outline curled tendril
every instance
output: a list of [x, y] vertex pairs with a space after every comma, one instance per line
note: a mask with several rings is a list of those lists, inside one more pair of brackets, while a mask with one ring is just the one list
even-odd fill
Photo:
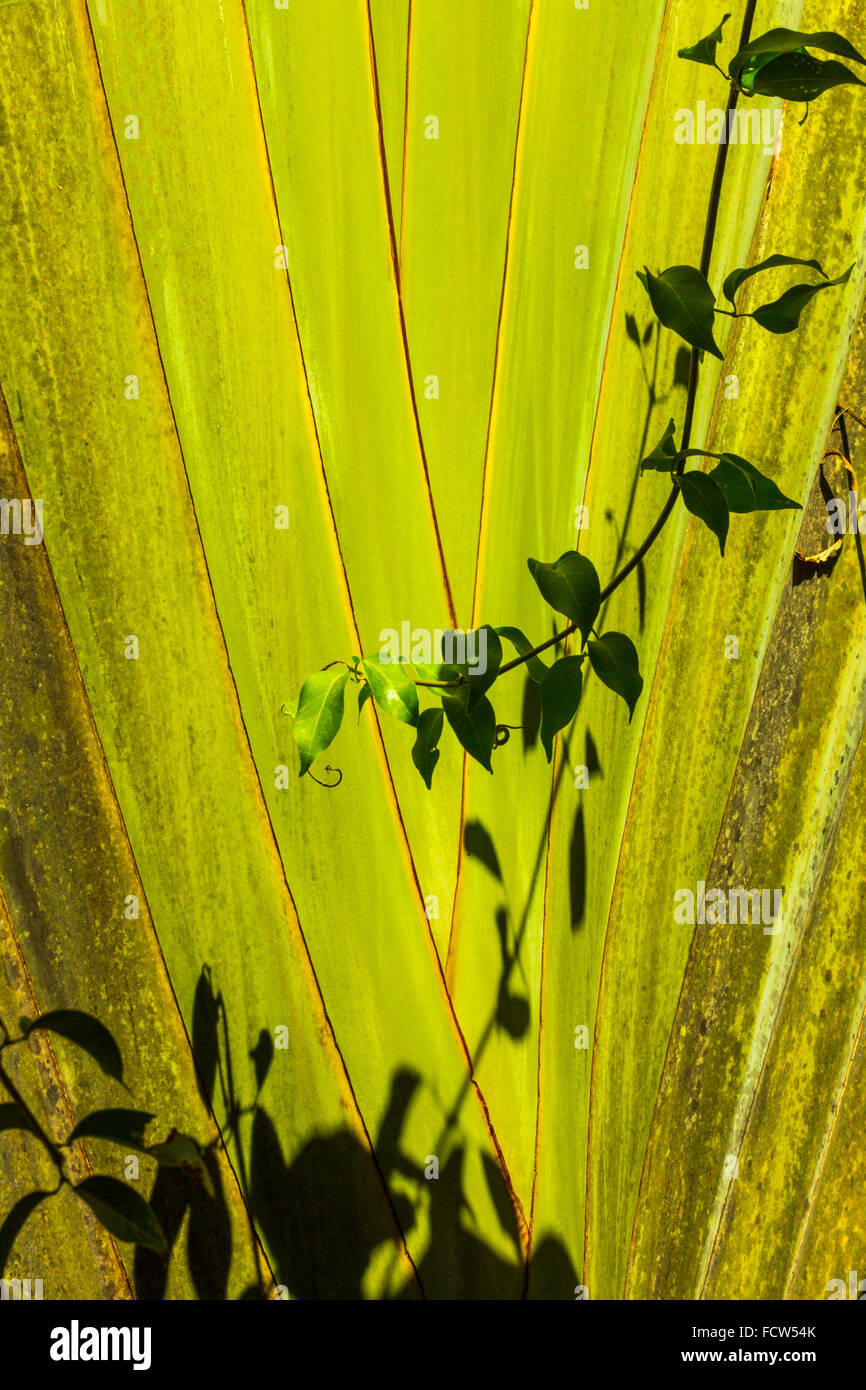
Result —
[[510, 737], [510, 730], [523, 730], [524, 726], [521, 725], [511, 726], [504, 724], [496, 724], [495, 735], [494, 748], [501, 747], [509, 741]]
[[310, 772], [308, 774], [314, 782], [326, 789], [333, 789], [340, 785], [343, 778], [343, 774], [341, 770], [332, 767], [329, 765], [324, 768], [325, 773], [335, 773], [337, 776], [337, 782], [329, 783], [321, 781]]

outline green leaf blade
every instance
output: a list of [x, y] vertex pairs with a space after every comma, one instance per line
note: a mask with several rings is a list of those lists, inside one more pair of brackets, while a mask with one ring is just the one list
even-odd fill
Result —
[[590, 641], [588, 648], [589, 661], [595, 674], [610, 690], [622, 697], [628, 708], [630, 722], [644, 683], [639, 668], [639, 658], [633, 643], [627, 635], [615, 631], [606, 633], [596, 641]]
[[499, 636], [503, 637], [513, 645], [520, 656], [526, 658], [526, 665], [529, 676], [537, 683], [541, 683], [550, 669], [538, 655], [527, 656], [533, 651], [534, 645], [520, 629], [512, 626], [503, 626], [496, 629]]
[[486, 696], [481, 696], [471, 709], [467, 708], [462, 699], [445, 693], [442, 698], [443, 710], [449, 724], [465, 751], [492, 775], [491, 756], [495, 744], [496, 726], [494, 709]]
[[304, 775], [317, 757], [330, 745], [339, 730], [343, 718], [345, 688], [348, 680], [348, 670], [343, 668], [318, 672], [308, 678], [301, 689], [293, 730], [301, 761], [300, 776]]
[[360, 664], [369, 684], [373, 698], [379, 707], [399, 721], [413, 726], [417, 724], [419, 713], [419, 701], [417, 688], [404, 663], [385, 661], [381, 658], [365, 658]]
[[529, 558], [527, 565], [544, 599], [558, 612], [567, 617], [580, 633], [584, 643], [596, 619], [601, 603], [601, 588], [597, 572], [591, 562], [576, 550], [565, 552], [552, 566]]
[[444, 716], [442, 709], [431, 708], [422, 712], [419, 718], [415, 743], [412, 750], [412, 760], [428, 789], [431, 789], [433, 773], [440, 756], [438, 745], [443, 730]]
[[761, 306], [752, 312], [751, 317], [767, 331], [779, 335], [794, 331], [799, 325], [801, 314], [815, 296], [822, 291], [848, 282], [854, 267], [853, 264], [847, 271], [837, 278], [815, 285], [796, 285], [787, 290], [779, 299]]
[[735, 296], [740, 288], [748, 279], [762, 271], [782, 266], [801, 265], [815, 270], [827, 279], [826, 273], [819, 262], [813, 259], [805, 259], [778, 254], [774, 254], [754, 266], [735, 269], [726, 278], [723, 285], [723, 293], [730, 303], [735, 306]]
[[697, 268], [687, 265], [677, 265], [667, 269], [658, 276], [653, 275], [648, 268], [636, 274], [649, 295], [654, 312], [662, 324], [676, 333], [694, 348], [707, 352], [721, 360], [724, 356], [715, 342], [713, 334], [715, 298], [706, 278]]
[[775, 483], [747, 460], [737, 455], [725, 453], [708, 475], [721, 489], [730, 512], [741, 514], [762, 510], [800, 509], [800, 504], [784, 495]]
[[560, 658], [552, 666], [539, 688], [541, 703], [541, 722], [540, 735], [548, 763], [552, 761], [553, 741], [556, 734], [571, 722], [579, 705], [582, 689], [582, 656], [571, 655]]
[[697, 471], [681, 475], [677, 481], [687, 510], [706, 524], [719, 540], [720, 550], [723, 556], [729, 524], [729, 516], [728, 507], [722, 490], [714, 480], [707, 475]]
[[678, 57], [713, 67], [716, 65], [716, 50], [723, 37], [723, 27], [731, 15], [726, 12], [716, 29], [693, 45], [679, 49], [677, 55]]

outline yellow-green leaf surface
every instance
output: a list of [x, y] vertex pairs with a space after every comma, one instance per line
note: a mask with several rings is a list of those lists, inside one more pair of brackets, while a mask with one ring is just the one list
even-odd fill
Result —
[[530, 0], [413, 0], [407, 109], [405, 189], [401, 244], [401, 285], [423, 438], [458, 620], [466, 626], [471, 621], [481, 499], [505, 260]]
[[[723, 565], [715, 564], [693, 524], [679, 568], [646, 717], [636, 774], [624, 828], [603, 956], [592, 1075], [587, 1180], [586, 1284], [600, 1297], [621, 1294], [640, 1171], [655, 1092], [682, 979], [689, 939], [673, 924], [674, 893], [705, 881], [774, 615], [786, 580], [798, 522], [794, 513], [778, 513], [770, 542], [760, 543], [762, 518], [736, 518]], [[736, 414], [716, 405], [725, 445], [777, 463], [773, 475], [785, 492], [804, 499], [827, 432], [862, 295], [862, 279], [857, 273], [833, 307], [818, 303], [798, 334], [780, 340], [744, 320], [736, 325], [725, 368], [741, 382]], [[785, 133], [797, 156], [779, 159], [752, 250], [755, 263], [794, 239], [819, 250], [830, 264], [850, 265], [863, 241], [863, 208], [856, 168], [844, 167], [832, 192], [819, 193], [827, 146], [857, 119], [848, 95], [825, 112], [821, 130], [795, 127]], [[789, 402], [787, 384], [806, 369], [816, 374], [807, 418]], [[829, 19], [850, 29], [850, 11], [832, 6]], [[726, 659], [725, 638], [738, 636], [739, 659]], [[676, 796], [672, 796], [671, 748], [677, 739]], [[772, 422], [767, 417], [766, 399], [778, 402]], [[828, 216], [831, 205], [845, 208], [842, 218]], [[641, 923], [656, 923], [657, 931], [640, 930]], [[690, 739], [681, 741], [685, 722]]]
[[370, 16], [381, 123], [393, 223], [399, 246], [399, 229], [401, 225], [403, 190], [406, 99], [407, 93], [407, 66], [409, 46], [411, 5], [410, 0], [370, 0]]

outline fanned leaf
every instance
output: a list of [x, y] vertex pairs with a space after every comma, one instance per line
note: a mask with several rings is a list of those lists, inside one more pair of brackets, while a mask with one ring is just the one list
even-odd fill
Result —
[[552, 759], [553, 743], [556, 734], [571, 722], [579, 705], [582, 688], [582, 658], [575, 655], [561, 657], [553, 664], [539, 687], [541, 706], [541, 722], [540, 737], [549, 763]]
[[438, 746], [443, 727], [443, 709], [432, 708], [423, 711], [419, 717], [415, 742], [412, 751], [412, 757], [414, 764], [429, 790], [431, 786], [433, 773], [440, 756]]
[[89, 1207], [107, 1230], [119, 1240], [134, 1243], [161, 1255], [167, 1255], [169, 1247], [157, 1217], [148, 1203], [133, 1189], [119, 1180], [107, 1175], [95, 1175], [84, 1180], [73, 1189], [78, 1197]]
[[293, 726], [293, 734], [300, 753], [300, 776], [304, 775], [317, 757], [326, 750], [338, 733], [343, 718], [345, 689], [349, 673], [343, 666], [315, 673], [304, 682], [298, 700], [298, 707]]
[[27, 1035], [37, 1030], [53, 1032], [73, 1042], [95, 1060], [105, 1075], [123, 1083], [123, 1064], [120, 1052], [112, 1034], [99, 1020], [83, 1011], [69, 1009], [52, 1011], [29, 1022], [26, 1031]]
[[710, 476], [696, 471], [682, 474], [677, 480], [685, 506], [690, 512], [704, 522], [718, 538], [721, 553], [723, 556], [729, 523], [729, 513], [727, 503], [721, 488]]
[[690, 345], [721, 359], [723, 355], [715, 342], [713, 334], [715, 297], [705, 277], [699, 269], [689, 265], [677, 265], [669, 268], [656, 277], [647, 268], [636, 274], [648, 293], [654, 311], [662, 324], [677, 333]]
[[633, 643], [627, 635], [617, 632], [604, 633], [597, 641], [588, 642], [588, 655], [593, 671], [603, 684], [623, 698], [629, 710], [629, 721], [633, 715], [635, 706], [643, 688], [643, 681], [639, 669], [639, 658]]
[[573, 550], [564, 553], [553, 565], [529, 559], [528, 567], [543, 597], [558, 612], [566, 616], [579, 632], [584, 642], [599, 612], [601, 590], [597, 572], [586, 556]]

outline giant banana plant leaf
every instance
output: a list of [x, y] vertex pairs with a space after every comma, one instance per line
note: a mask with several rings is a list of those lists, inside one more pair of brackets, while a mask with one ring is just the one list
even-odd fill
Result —
[[[23, 0], [0, 7], [0, 628], [0, 1021], [79, 1009], [109, 1028], [123, 1057], [126, 1093], [69, 1039], [34, 1031], [27, 1046], [0, 1048], [0, 1072], [59, 1143], [93, 1112], [131, 1104], [150, 1113], [150, 1145], [187, 1135], [203, 1159], [185, 1173], [161, 1150], [132, 1153], [96, 1132], [70, 1144], [72, 1182], [122, 1177], [151, 1204], [171, 1251], [167, 1260], [102, 1224], [68, 1187], [36, 1205], [11, 1244], [6, 1275], [43, 1278], [44, 1298], [629, 1299], [823, 1298], [862, 1253], [864, 947], [862, 914], [866, 573], [859, 533], [822, 561], [797, 560], [827, 548], [827, 489], [846, 497], [866, 439], [861, 91], [843, 85], [803, 112], [773, 95], [750, 98], [760, 137], [729, 146], [675, 140], [677, 113], [727, 101], [723, 76], [677, 55], [720, 23], [709, 0], [620, 0], [584, 8], [561, 0]], [[526, 566], [577, 548], [607, 581], [635, 552], [664, 504], [670, 480], [638, 465], [691, 400], [693, 447], [748, 456], [804, 509], [734, 516], [723, 559], [706, 526], [679, 506], [647, 557], [602, 606], [598, 627], [632, 634], [645, 684], [632, 714], [587, 671], [578, 711], [545, 757], [537, 684], [522, 666], [489, 690], [500, 729], [489, 772], [444, 735], [429, 789], [411, 755], [414, 732], [347, 684], [340, 737], [303, 777], [290, 711], [307, 676], [335, 661], [376, 657], [387, 633], [507, 625], [542, 643], [558, 629]], [[850, 277], [808, 305], [797, 333], [771, 334], [749, 318], [719, 318], [693, 394], [689, 347], [659, 323], [636, 272], [698, 262], [710, 235], [709, 283], [781, 253]], [[781, 25], [866, 39], [854, 0], [751, 0], [727, 21], [726, 54], [749, 11], [752, 36]], [[25, 1194], [55, 1186], [51, 1155], [31, 1132], [0, 1127], [0, 1222]], [[770, 925], [677, 921], [676, 902], [702, 889], [782, 892]], [[8, 523], [39, 500], [39, 538]], [[792, 282], [782, 267], [760, 273], [773, 298]], [[738, 291], [749, 309], [762, 302], [755, 276]], [[544, 659], [579, 650], [570, 637]]]

